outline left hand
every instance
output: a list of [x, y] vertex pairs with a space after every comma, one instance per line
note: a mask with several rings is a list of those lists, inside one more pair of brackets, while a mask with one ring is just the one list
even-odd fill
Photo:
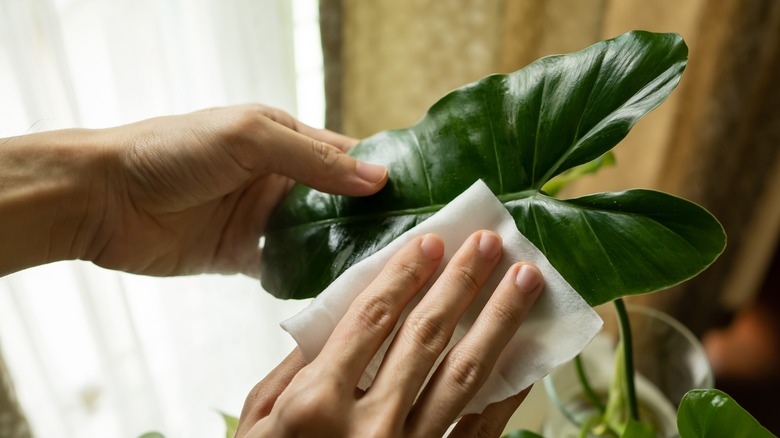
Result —
[[97, 132], [102, 135], [105, 153], [109, 163], [103, 174], [104, 183], [94, 184], [101, 191], [93, 196], [106, 201], [102, 226], [90, 239], [85, 258], [105, 267], [149, 275], [173, 275], [206, 272], [232, 273], [239, 272], [259, 278], [261, 253], [258, 243], [271, 213], [295, 180], [319, 190], [342, 195], [360, 196], [374, 194], [386, 183], [387, 173], [383, 167], [357, 161], [344, 153], [355, 144], [355, 140], [324, 130], [318, 130], [304, 125], [282, 111], [257, 105], [202, 110], [191, 114], [157, 118]]

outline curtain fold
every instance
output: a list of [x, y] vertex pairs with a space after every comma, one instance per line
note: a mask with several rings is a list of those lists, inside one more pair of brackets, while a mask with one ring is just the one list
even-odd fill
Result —
[[517, 70], [543, 56], [576, 51], [601, 39], [604, 23], [607, 0], [561, 0], [552, 2], [541, 0], [506, 1], [501, 16], [503, 30], [499, 50], [499, 61], [495, 67], [496, 71], [505, 73]]
[[[780, 67], [780, 3], [770, 0], [746, 2], [730, 0], [711, 5], [705, 9], [700, 23], [698, 43], [692, 49], [697, 61], [689, 66], [688, 79], [678, 92], [685, 105], [679, 108], [664, 161], [661, 188], [677, 193], [705, 206], [720, 220], [727, 232], [729, 241], [726, 250], [710, 269], [662, 297], [674, 314], [699, 333], [725, 314], [750, 303], [760, 289], [776, 247], [780, 230], [780, 181], [777, 177], [780, 166], [780, 85], [776, 79]], [[687, 312], [683, 302], [697, 302], [697, 312]]]
[[495, 70], [498, 57], [497, 49], [502, 33], [501, 17], [506, 3], [500, 0], [432, 1], [404, 1], [382, 0], [367, 2], [356, 0], [343, 0], [342, 93], [342, 128], [345, 133], [359, 137], [367, 136], [379, 130], [408, 126], [417, 121], [428, 107], [449, 90], [477, 79]]

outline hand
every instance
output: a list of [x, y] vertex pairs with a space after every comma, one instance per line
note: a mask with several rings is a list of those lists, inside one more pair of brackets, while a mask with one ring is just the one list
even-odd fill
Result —
[[105, 267], [149, 275], [193, 274], [201, 272], [242, 273], [259, 278], [261, 253], [258, 245], [270, 213], [291, 186], [293, 179], [322, 191], [338, 194], [360, 196], [373, 194], [385, 184], [388, 174], [384, 167], [360, 162], [344, 154], [356, 141], [328, 131], [315, 129], [304, 125], [282, 111], [261, 106], [243, 106], [207, 110], [185, 115], [157, 118], [101, 132], [109, 165], [104, 172], [104, 185], [94, 184], [102, 191], [93, 198], [106, 200], [103, 223], [90, 239], [84, 258]]
[[[512, 266], [469, 331], [445, 357], [427, 384], [425, 378], [448, 343], [458, 321], [501, 257], [501, 239], [494, 232], [480, 231], [469, 237], [428, 292], [405, 320], [389, 348], [372, 386], [365, 393], [355, 388], [367, 365], [395, 326], [402, 311], [436, 270], [443, 256], [443, 241], [430, 234], [414, 240], [401, 249], [388, 263], [380, 274], [353, 303], [318, 356], [307, 366], [297, 349], [250, 392], [241, 416], [237, 437], [349, 436], [396, 437], [441, 437], [487, 378], [497, 358], [521, 324], [543, 287], [542, 275], [535, 267], [521, 263]], [[511, 415], [527, 394], [527, 390], [516, 396], [487, 407], [482, 414], [463, 416], [450, 437], [499, 436]]]

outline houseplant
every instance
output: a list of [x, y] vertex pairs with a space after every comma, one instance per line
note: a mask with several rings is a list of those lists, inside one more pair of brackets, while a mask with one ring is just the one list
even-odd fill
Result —
[[687, 60], [687, 47], [678, 35], [632, 32], [572, 54], [543, 58], [510, 75], [494, 75], [449, 93], [435, 104], [418, 124], [408, 129], [382, 132], [362, 141], [349, 154], [364, 160], [388, 166], [390, 179], [384, 190], [368, 198], [354, 198], [324, 194], [298, 184], [273, 214], [267, 229], [262, 280], [266, 290], [281, 298], [306, 298], [316, 295], [350, 266], [369, 255], [442, 207], [481, 177], [514, 216], [519, 230], [531, 240], [590, 305], [596, 306], [625, 296], [656, 291], [689, 279], [707, 267], [722, 251], [725, 239], [721, 226], [706, 210], [692, 203], [658, 191], [640, 190], [597, 194], [562, 201], [547, 195], [543, 187], [558, 174], [601, 157], [623, 139], [635, 122], [665, 99], [679, 81]]
[[[637, 120], [663, 102], [679, 82], [687, 61], [687, 47], [678, 35], [634, 31], [574, 53], [543, 58], [512, 74], [491, 76], [451, 92], [438, 101], [418, 123], [410, 128], [378, 133], [353, 148], [350, 154], [365, 161], [381, 163], [388, 167], [390, 179], [384, 190], [369, 198], [353, 198], [324, 194], [303, 186], [295, 186], [271, 218], [266, 234], [262, 279], [265, 289], [280, 298], [308, 298], [316, 295], [349, 267], [370, 255], [441, 208], [477, 180], [482, 178], [512, 215], [519, 230], [541, 250], [559, 272], [591, 306], [614, 302], [622, 321], [625, 314], [621, 297], [663, 290], [697, 275], [714, 261], [725, 247], [725, 235], [719, 223], [704, 209], [688, 201], [657, 191], [641, 190], [595, 194], [565, 201], [551, 196], [567, 180], [610, 161], [609, 151], [625, 136]], [[638, 434], [645, 427], [636, 420], [629, 336], [623, 336], [625, 376], [620, 401], [632, 415], [619, 428]]]

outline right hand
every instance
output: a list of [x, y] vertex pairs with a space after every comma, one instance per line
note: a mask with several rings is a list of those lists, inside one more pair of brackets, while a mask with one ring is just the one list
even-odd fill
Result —
[[[520, 262], [511, 267], [469, 331], [448, 353], [427, 383], [425, 378], [448, 343], [459, 320], [500, 259], [502, 250], [501, 238], [491, 231], [479, 231], [468, 238], [426, 295], [407, 317], [389, 348], [372, 386], [364, 392], [357, 389], [357, 384], [366, 367], [395, 326], [403, 310], [436, 270], [443, 256], [444, 246], [440, 238], [431, 234], [412, 240], [391, 259], [380, 274], [353, 303], [318, 356], [308, 366], [297, 349], [251, 391], [245, 403], [236, 437], [354, 436], [359, 437], [441, 437], [488, 377], [497, 358], [517, 330], [542, 289], [544, 282], [538, 269]], [[482, 413], [463, 417], [450, 437], [500, 436], [507, 421], [528, 393], [527, 389], [520, 394], [489, 406]]]

